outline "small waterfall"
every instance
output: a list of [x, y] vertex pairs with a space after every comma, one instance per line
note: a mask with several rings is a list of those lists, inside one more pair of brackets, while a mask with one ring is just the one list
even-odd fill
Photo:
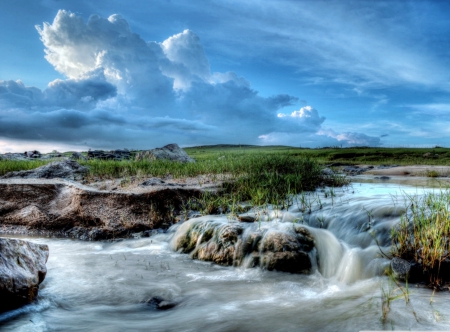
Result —
[[308, 229], [314, 237], [315, 241], [316, 252], [319, 271], [323, 276], [327, 278], [331, 277], [335, 275], [344, 254], [344, 248], [340, 241], [328, 230], [308, 227]]

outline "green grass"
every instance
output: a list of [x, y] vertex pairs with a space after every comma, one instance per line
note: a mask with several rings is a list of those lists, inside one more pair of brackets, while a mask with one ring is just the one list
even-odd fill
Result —
[[371, 164], [375, 165], [386, 164], [409, 165], [450, 165], [450, 148], [377, 148], [364, 147], [344, 148], [334, 148], [312, 149], [282, 146], [246, 146], [218, 145], [216, 146], [206, 146], [187, 148], [185, 150], [188, 154], [196, 159], [202, 159], [219, 155], [223, 153], [239, 151], [249, 153], [274, 153], [287, 154], [299, 157], [310, 158], [321, 164], [341, 163], [356, 164]]
[[26, 170], [30, 170], [47, 164], [50, 162], [47, 160], [32, 160], [28, 161], [28, 160], [23, 161], [9, 160], [0, 160], [0, 176], [1, 176], [9, 172], [15, 171]]
[[439, 285], [444, 281], [450, 281], [450, 276], [444, 274], [441, 268], [441, 263], [449, 257], [450, 247], [450, 190], [446, 189], [436, 193], [428, 193], [423, 196], [409, 196], [407, 208], [398, 227], [392, 229], [391, 237], [393, 242], [393, 247], [392, 251], [393, 255], [420, 264], [426, 276], [428, 277], [430, 286], [435, 287]]
[[[80, 161], [81, 164], [89, 167], [88, 181], [96, 179], [109, 179], [133, 177], [141, 178], [154, 177], [164, 177], [170, 175], [175, 178], [194, 177], [200, 175], [208, 175], [213, 179], [226, 179], [223, 187], [218, 194], [206, 192], [199, 199], [190, 201], [190, 209], [201, 210], [204, 214], [234, 212], [238, 207], [239, 203], [245, 201], [253, 205], [263, 205], [272, 204], [282, 207], [286, 207], [288, 198], [303, 191], [312, 190], [322, 185], [339, 186], [347, 182], [340, 176], [324, 177], [321, 171], [322, 167], [315, 161], [307, 157], [291, 153], [283, 147], [273, 147], [271, 148], [245, 149], [233, 148], [227, 149], [211, 150], [204, 154], [201, 149], [191, 154], [198, 160], [194, 163], [183, 163], [160, 160], [150, 161], [120, 161], [94, 160]], [[5, 167], [0, 170], [2, 175], [8, 171], [40, 166], [46, 162], [38, 164], [14, 161], [0, 161]]]

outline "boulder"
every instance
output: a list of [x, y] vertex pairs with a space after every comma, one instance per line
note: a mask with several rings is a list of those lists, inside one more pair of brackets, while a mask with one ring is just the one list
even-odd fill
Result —
[[226, 221], [216, 220], [211, 221], [205, 217], [185, 221], [177, 230], [172, 240], [171, 245], [174, 250], [190, 254], [192, 258], [224, 265], [232, 265], [236, 266], [245, 265], [267, 269], [295, 273], [309, 273], [312, 266], [309, 254], [314, 247], [314, 239], [306, 228], [300, 225], [283, 224], [273, 227], [262, 229], [255, 223], [230, 223]]
[[71, 157], [70, 158], [70, 159], [75, 160], [87, 160], [87, 158], [85, 156], [78, 152], [73, 152]]
[[28, 151], [24, 152], [24, 156], [28, 158], [32, 158], [34, 159], [39, 158], [41, 157], [41, 153], [39, 151], [35, 150], [31, 151]]
[[155, 160], [157, 159], [162, 160], [167, 160], [185, 162], [194, 162], [194, 159], [190, 158], [187, 153], [176, 144], [170, 144], [160, 148], [158, 148], [146, 151], [139, 152], [136, 156], [136, 160]]
[[22, 240], [5, 238], [0, 238], [0, 312], [14, 309], [27, 304], [35, 300], [38, 294], [39, 286], [45, 278], [47, 270], [45, 265], [49, 255], [48, 245], [37, 244]]
[[28, 160], [28, 158], [24, 155], [26, 154], [18, 153], [6, 153], [2, 155], [2, 159], [9, 160]]
[[48, 179], [57, 178], [61, 178], [73, 180], [78, 180], [82, 179], [84, 175], [88, 172], [88, 168], [80, 165], [76, 162], [71, 160], [66, 160], [62, 161], [58, 161], [52, 162], [46, 165], [31, 170], [10, 172], [1, 177], [0, 179], [13, 178], [43, 178]]

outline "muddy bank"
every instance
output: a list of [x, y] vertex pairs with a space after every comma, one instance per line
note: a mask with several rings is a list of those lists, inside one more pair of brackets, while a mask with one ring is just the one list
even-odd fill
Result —
[[130, 237], [134, 233], [168, 227], [174, 222], [177, 215], [181, 212], [181, 208], [189, 198], [198, 197], [204, 189], [198, 186], [180, 185], [160, 185], [135, 192], [100, 190], [71, 181], [56, 179], [5, 179], [0, 181], [0, 233], [56, 236], [60, 236], [91, 240], [110, 239], [121, 237]]

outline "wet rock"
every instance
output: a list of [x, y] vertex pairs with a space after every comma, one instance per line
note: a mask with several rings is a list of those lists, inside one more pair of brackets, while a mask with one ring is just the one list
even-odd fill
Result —
[[153, 309], [158, 310], [166, 310], [171, 309], [178, 305], [178, 304], [179, 303], [166, 300], [163, 298], [159, 296], [155, 296], [150, 299], [144, 302]]
[[40, 283], [44, 280], [47, 271], [45, 264], [47, 261], [49, 253], [47, 245], [36, 244], [26, 241], [15, 239], [0, 238], [0, 312], [17, 308], [33, 301], [37, 297]]
[[170, 144], [160, 148], [158, 148], [146, 151], [139, 152], [136, 156], [136, 160], [167, 160], [185, 162], [194, 162], [194, 159], [190, 158], [187, 153], [176, 144]]
[[407, 261], [403, 259], [398, 257], [394, 257], [391, 261], [391, 270], [393, 274], [394, 277], [399, 280], [403, 281], [409, 278], [409, 276], [411, 268], [411, 264]]
[[368, 167], [350, 166], [346, 166], [348, 167], [344, 167], [342, 170], [345, 174], [353, 176], [362, 174], [363, 173], [370, 169]]
[[22, 171], [10, 172], [1, 177], [0, 179], [13, 178], [44, 178], [46, 179], [61, 178], [73, 180], [77, 180], [82, 179], [84, 175], [88, 172], [88, 168], [80, 165], [77, 162], [69, 160], [62, 161], [56, 161], [32, 170]]
[[388, 176], [379, 176], [381, 177], [376, 176], [376, 177], [373, 178], [375, 179], [384, 180], [388, 180], [391, 178]]
[[178, 228], [171, 244], [174, 250], [190, 254], [192, 258], [212, 262], [223, 265], [233, 265], [237, 266], [245, 264], [251, 267], [258, 266], [265, 269], [296, 273], [308, 273], [311, 268], [311, 263], [309, 253], [314, 247], [314, 240], [307, 229], [299, 225], [294, 226], [285, 224], [281, 224], [274, 228], [260, 230], [255, 223], [243, 223], [239, 224], [224, 222], [217, 220], [210, 221], [204, 217], [187, 221]]
[[247, 222], [251, 223], [256, 221], [256, 218], [254, 216], [246, 215], [240, 215], [242, 216], [238, 216], [238, 219], [242, 222]]

